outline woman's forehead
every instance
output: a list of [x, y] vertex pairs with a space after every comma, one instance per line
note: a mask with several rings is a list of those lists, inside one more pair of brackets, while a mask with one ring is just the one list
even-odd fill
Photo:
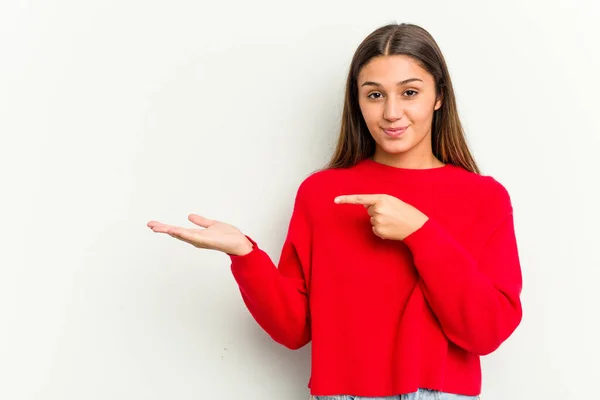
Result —
[[416, 78], [425, 82], [433, 79], [431, 75], [420, 65], [418, 61], [411, 57], [406, 55], [394, 55], [390, 56], [381, 56], [375, 57], [365, 64], [359, 73], [358, 82], [371, 81], [383, 84], [395, 84], [410, 79]]

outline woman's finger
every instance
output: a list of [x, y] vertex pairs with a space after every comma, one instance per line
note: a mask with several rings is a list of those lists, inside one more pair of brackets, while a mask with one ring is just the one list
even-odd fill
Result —
[[193, 232], [189, 230], [181, 228], [176, 228], [169, 230], [169, 234], [189, 243], [195, 246], [203, 248], [211, 248], [209, 241], [207, 237], [203, 236], [201, 232]]
[[152, 225], [151, 228], [154, 232], [163, 233], [168, 233], [169, 230], [175, 228], [174, 226], [158, 223], [159, 224]]
[[155, 227], [162, 226], [170, 226], [162, 223], [158, 221], [151, 221], [147, 223], [147, 227], [154, 229]]
[[170, 235], [170, 236], [174, 238], [195, 246], [199, 246], [199, 245], [193, 238], [185, 229], [179, 228], [173, 227], [175, 228], [168, 229], [166, 233]]
[[[218, 241], [205, 229], [189, 229], [181, 227], [164, 224], [157, 221], [150, 221], [147, 225], [156, 233], [162, 233], [167, 234], [174, 238], [200, 248], [211, 249], [217, 249], [218, 245]], [[195, 215], [190, 215], [190, 221], [199, 223], [208, 227], [216, 223], [218, 221], [214, 221]]]
[[167, 232], [168, 235], [178, 240], [189, 244], [196, 247], [202, 247], [193, 242], [184, 238], [182, 234], [174, 230], [169, 230], [169, 232]]
[[188, 219], [193, 223], [204, 228], [207, 228], [215, 224], [218, 221], [211, 220], [196, 214], [189, 214]]

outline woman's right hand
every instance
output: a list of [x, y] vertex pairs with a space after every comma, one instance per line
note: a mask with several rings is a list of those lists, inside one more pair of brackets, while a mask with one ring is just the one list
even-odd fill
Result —
[[223, 252], [227, 254], [242, 256], [251, 252], [253, 247], [252, 243], [247, 238], [240, 230], [233, 226], [222, 222], [205, 218], [195, 214], [192, 214], [187, 217], [191, 222], [205, 229], [192, 229], [173, 226], [154, 221], [148, 222], [147, 226], [157, 233], [164, 233], [199, 248], [215, 250]]

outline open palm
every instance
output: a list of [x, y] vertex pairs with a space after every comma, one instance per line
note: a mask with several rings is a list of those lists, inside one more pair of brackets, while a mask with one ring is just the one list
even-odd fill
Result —
[[228, 254], [243, 255], [251, 251], [252, 247], [251, 243], [239, 229], [229, 224], [218, 221], [205, 218], [195, 214], [192, 214], [187, 217], [191, 222], [199, 226], [204, 229], [178, 227], [161, 223], [157, 221], [151, 221], [146, 225], [155, 232], [167, 234], [175, 238], [188, 243], [198, 248], [210, 249], [220, 251]]

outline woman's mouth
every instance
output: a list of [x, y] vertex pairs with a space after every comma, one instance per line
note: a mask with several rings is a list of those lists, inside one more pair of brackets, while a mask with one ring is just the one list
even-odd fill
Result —
[[409, 126], [403, 126], [405, 127], [392, 128], [384, 129], [384, 133], [388, 136], [393, 137], [398, 137], [404, 133], [408, 127]]

